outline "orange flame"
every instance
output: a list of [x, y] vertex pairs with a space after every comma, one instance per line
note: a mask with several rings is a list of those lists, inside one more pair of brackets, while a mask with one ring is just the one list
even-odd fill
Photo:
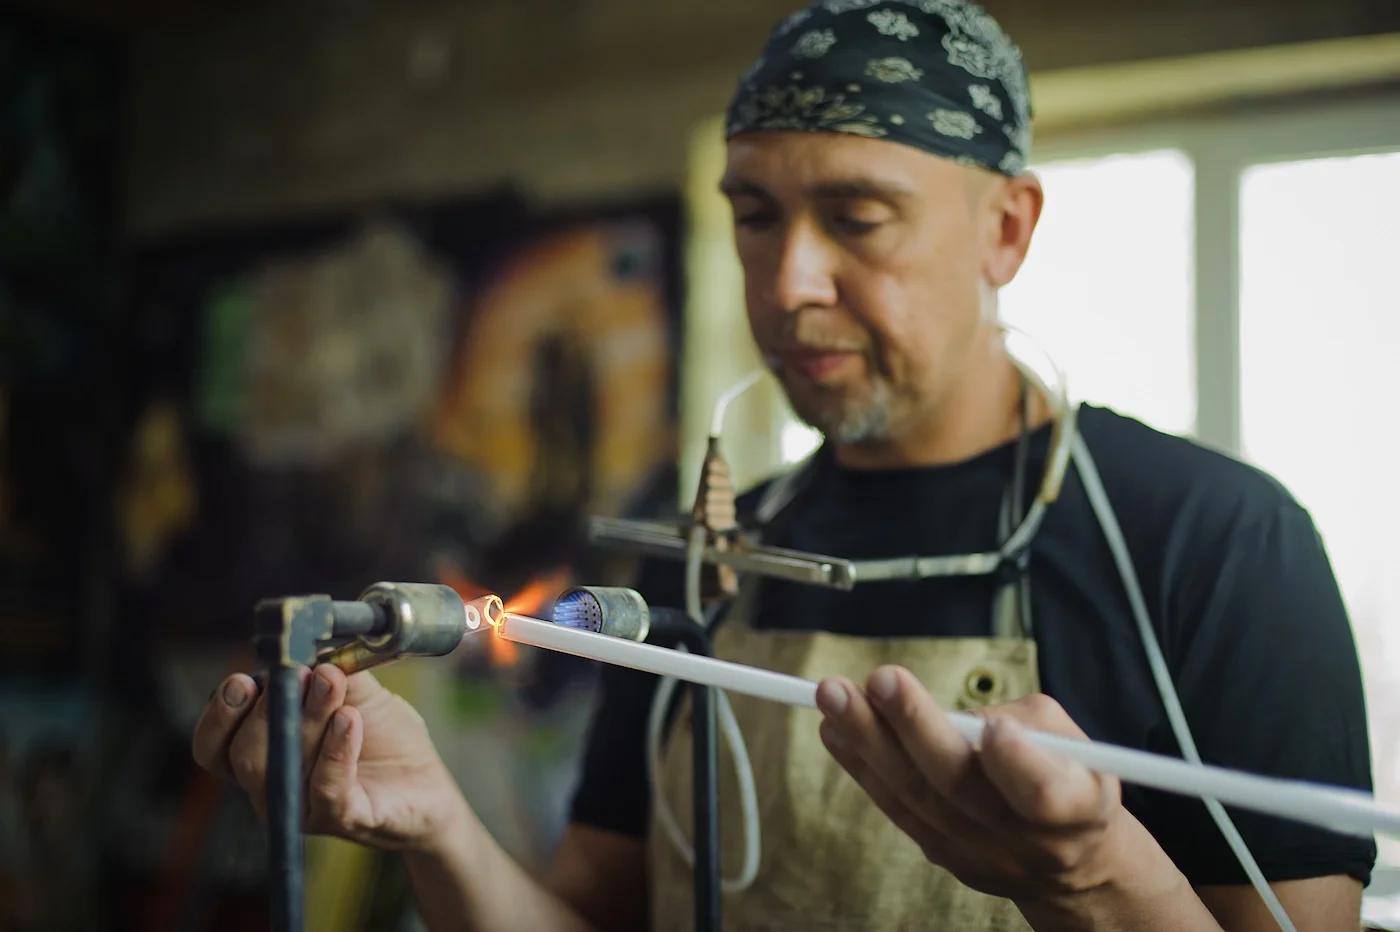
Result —
[[531, 581], [517, 593], [508, 599], [504, 599], [506, 613], [533, 614], [555, 598], [570, 584], [570, 574], [567, 569], [560, 569], [549, 575], [537, 578]]
[[469, 579], [450, 563], [446, 561], [441, 561], [438, 566], [437, 571], [440, 583], [453, 589], [465, 602], [489, 594], [490, 590]]
[[[567, 569], [560, 569], [549, 575], [531, 580], [518, 592], [504, 601], [504, 609], [507, 613], [532, 614], [557, 597], [569, 584], [571, 575]], [[492, 645], [493, 663], [505, 666], [512, 666], [518, 662], [518, 650], [515, 644], [501, 637], [498, 627]]]
[[[509, 613], [530, 614], [537, 612], [561, 593], [571, 582], [571, 572], [566, 568], [562, 568], [550, 574], [533, 579], [514, 595], [503, 600], [505, 611]], [[438, 575], [442, 584], [451, 587], [465, 601], [489, 594], [490, 590], [474, 582], [445, 561], [438, 568]], [[519, 653], [517, 645], [501, 636], [497, 627], [489, 641], [492, 666], [512, 667], [519, 662]]]
[[492, 666], [500, 667], [513, 667], [519, 662], [519, 653], [517, 645], [501, 636], [499, 627], [495, 627], [489, 641]]

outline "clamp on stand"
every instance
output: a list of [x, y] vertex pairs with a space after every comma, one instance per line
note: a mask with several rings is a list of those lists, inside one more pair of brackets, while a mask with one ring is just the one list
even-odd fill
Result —
[[[744, 531], [735, 531], [722, 543], [707, 541], [703, 556], [705, 564], [729, 568], [739, 572], [847, 591], [854, 587], [856, 580], [856, 565], [848, 559], [765, 545], [755, 542]], [[677, 561], [684, 561], [687, 544], [685, 530], [672, 523], [641, 521], [596, 516], [589, 519], [587, 531], [590, 543], [604, 548]]]

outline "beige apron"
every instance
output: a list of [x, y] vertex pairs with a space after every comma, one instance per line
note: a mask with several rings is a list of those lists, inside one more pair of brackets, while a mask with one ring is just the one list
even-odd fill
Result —
[[[886, 817], [826, 750], [819, 736], [820, 713], [735, 694], [728, 694], [755, 771], [761, 844], [759, 872], [745, 892], [721, 894], [722, 927], [729, 932], [768, 930], [878, 932], [909, 929], [975, 932], [1031, 929], [1012, 902], [973, 891], [925, 859], [918, 846]], [[717, 657], [812, 679], [839, 673], [859, 684], [880, 664], [897, 663], [911, 670], [944, 708], [963, 710], [1010, 701], [1039, 690], [1035, 643], [1027, 637], [957, 638], [863, 638], [826, 633], [757, 631], [750, 625], [758, 582], [749, 578], [714, 637]], [[652, 817], [650, 839], [652, 929], [656, 932], [682, 932], [693, 928], [693, 872]], [[667, 738], [655, 792], [663, 793], [686, 838], [694, 839], [691, 794], [691, 735], [687, 693]], [[742, 865], [743, 831], [736, 776], [727, 744], [720, 740], [719, 764], [721, 875], [735, 878]]]

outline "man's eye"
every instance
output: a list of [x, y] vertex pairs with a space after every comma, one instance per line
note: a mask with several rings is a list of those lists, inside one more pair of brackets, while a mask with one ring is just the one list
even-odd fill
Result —
[[854, 219], [854, 218], [843, 217], [836, 220], [837, 224], [844, 233], [857, 236], [865, 235], [873, 232], [881, 226], [881, 222]]
[[736, 215], [735, 221], [738, 226], [751, 229], [760, 229], [769, 227], [776, 221], [776, 215], [770, 211], [759, 211]]

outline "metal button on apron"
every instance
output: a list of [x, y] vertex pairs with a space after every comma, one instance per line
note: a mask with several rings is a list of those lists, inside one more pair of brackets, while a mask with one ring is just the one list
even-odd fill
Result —
[[998, 679], [994, 671], [984, 668], [976, 668], [969, 672], [965, 680], [963, 701], [960, 705], [967, 703], [973, 706], [981, 707], [991, 703], [1000, 691]]

